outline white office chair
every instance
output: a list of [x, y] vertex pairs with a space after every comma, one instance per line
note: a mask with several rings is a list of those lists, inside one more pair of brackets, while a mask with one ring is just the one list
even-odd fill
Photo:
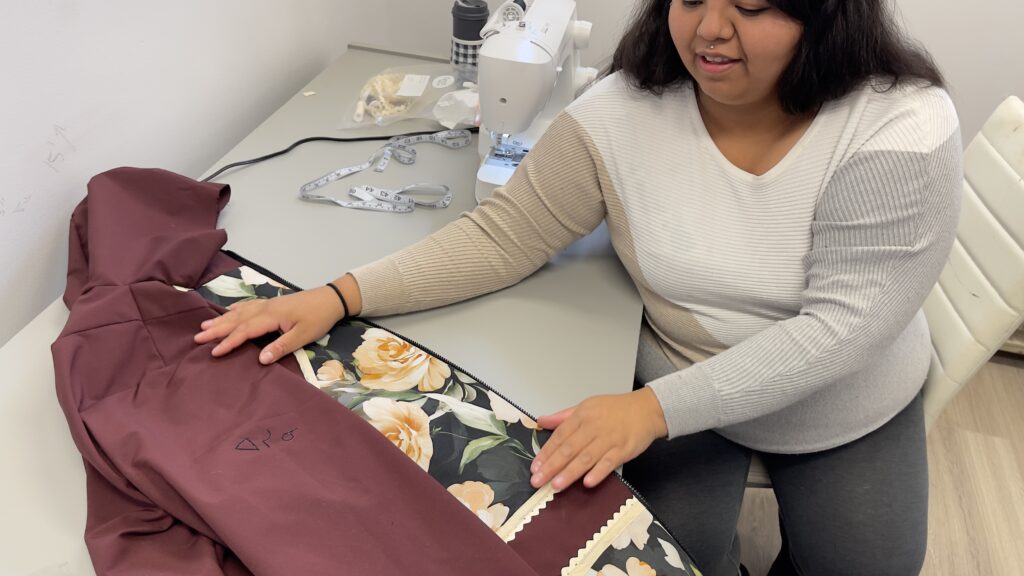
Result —
[[[1024, 318], [1024, 102], [1012, 95], [998, 107], [965, 150], [962, 206], [956, 241], [938, 282], [923, 305], [931, 333], [933, 352], [929, 374], [924, 386], [924, 407], [927, 430], [931, 428], [946, 405], [1018, 328]], [[755, 457], [748, 475], [747, 487], [771, 487], [771, 481], [761, 461]]]

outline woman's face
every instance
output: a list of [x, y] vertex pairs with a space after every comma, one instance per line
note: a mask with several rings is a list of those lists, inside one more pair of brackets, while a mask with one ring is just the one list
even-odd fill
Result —
[[671, 4], [668, 17], [670, 33], [682, 61], [705, 95], [722, 104], [729, 105], [749, 105], [770, 99], [777, 102], [777, 89], [779, 78], [793, 57], [803, 29], [802, 24], [771, 5], [765, 0], [669, 0]]

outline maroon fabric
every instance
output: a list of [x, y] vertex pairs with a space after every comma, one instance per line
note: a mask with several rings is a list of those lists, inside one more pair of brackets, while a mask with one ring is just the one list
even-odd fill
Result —
[[584, 488], [581, 482], [577, 482], [558, 494], [539, 515], [532, 519], [509, 545], [531, 564], [538, 574], [557, 574], [604, 526], [633, 495], [623, 483], [610, 478], [593, 488]]
[[89, 183], [89, 195], [73, 214], [66, 300], [72, 314], [53, 348], [58, 397], [75, 441], [85, 460], [88, 496], [87, 543], [98, 575], [145, 574], [230, 575], [457, 574], [519, 575], [536, 573], [507, 545], [375, 429], [302, 379], [293, 361], [263, 367], [257, 362], [258, 346], [248, 343], [223, 359], [210, 358], [211, 345], [195, 346], [191, 340], [200, 323], [218, 312], [198, 294], [178, 291], [172, 285], [191, 287], [237, 264], [218, 252], [227, 237], [215, 228], [217, 216], [229, 198], [227, 186], [203, 184], [160, 170], [118, 169], [99, 175]]

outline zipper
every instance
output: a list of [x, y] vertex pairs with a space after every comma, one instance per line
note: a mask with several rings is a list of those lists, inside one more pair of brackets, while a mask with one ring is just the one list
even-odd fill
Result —
[[[536, 422], [536, 417], [516, 403], [488, 385], [482, 380], [449, 359], [433, 351], [429, 348], [390, 329], [362, 317], [358, 317], [359, 321], [376, 328], [390, 332], [409, 343], [419, 348], [428, 354], [448, 364], [454, 368], [472, 378], [476, 383], [484, 386], [490, 391], [509, 403]], [[644, 497], [617, 470], [612, 472], [633, 495], [652, 515], [659, 524], [672, 538], [692, 562], [693, 557], [684, 546], [678, 537], [672, 533], [666, 524], [660, 521], [655, 511]], [[230, 250], [221, 250], [225, 254], [241, 263], [254, 269], [263, 274], [272, 278], [297, 292], [303, 291], [302, 288], [282, 278], [275, 273], [245, 258]]]

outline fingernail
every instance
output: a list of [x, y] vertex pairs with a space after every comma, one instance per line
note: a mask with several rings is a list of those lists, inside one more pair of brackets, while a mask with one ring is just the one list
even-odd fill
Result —
[[201, 327], [204, 331], [205, 330], [211, 325], [213, 321], [211, 320], [206, 320], [201, 323]]
[[535, 474], [540, 468], [541, 464], [538, 459], [537, 461], [536, 458], [533, 463], [531, 465], [530, 470], [531, 474]]
[[259, 361], [264, 364], [269, 364], [273, 359], [273, 354], [266, 350], [261, 352], [259, 357]]
[[552, 482], [552, 486], [557, 490], [561, 489], [564, 483], [564, 481], [563, 477], [559, 476], [557, 476]]
[[536, 487], [539, 487], [543, 482], [543, 477], [541, 474], [537, 473], [531, 477], [531, 484]]

